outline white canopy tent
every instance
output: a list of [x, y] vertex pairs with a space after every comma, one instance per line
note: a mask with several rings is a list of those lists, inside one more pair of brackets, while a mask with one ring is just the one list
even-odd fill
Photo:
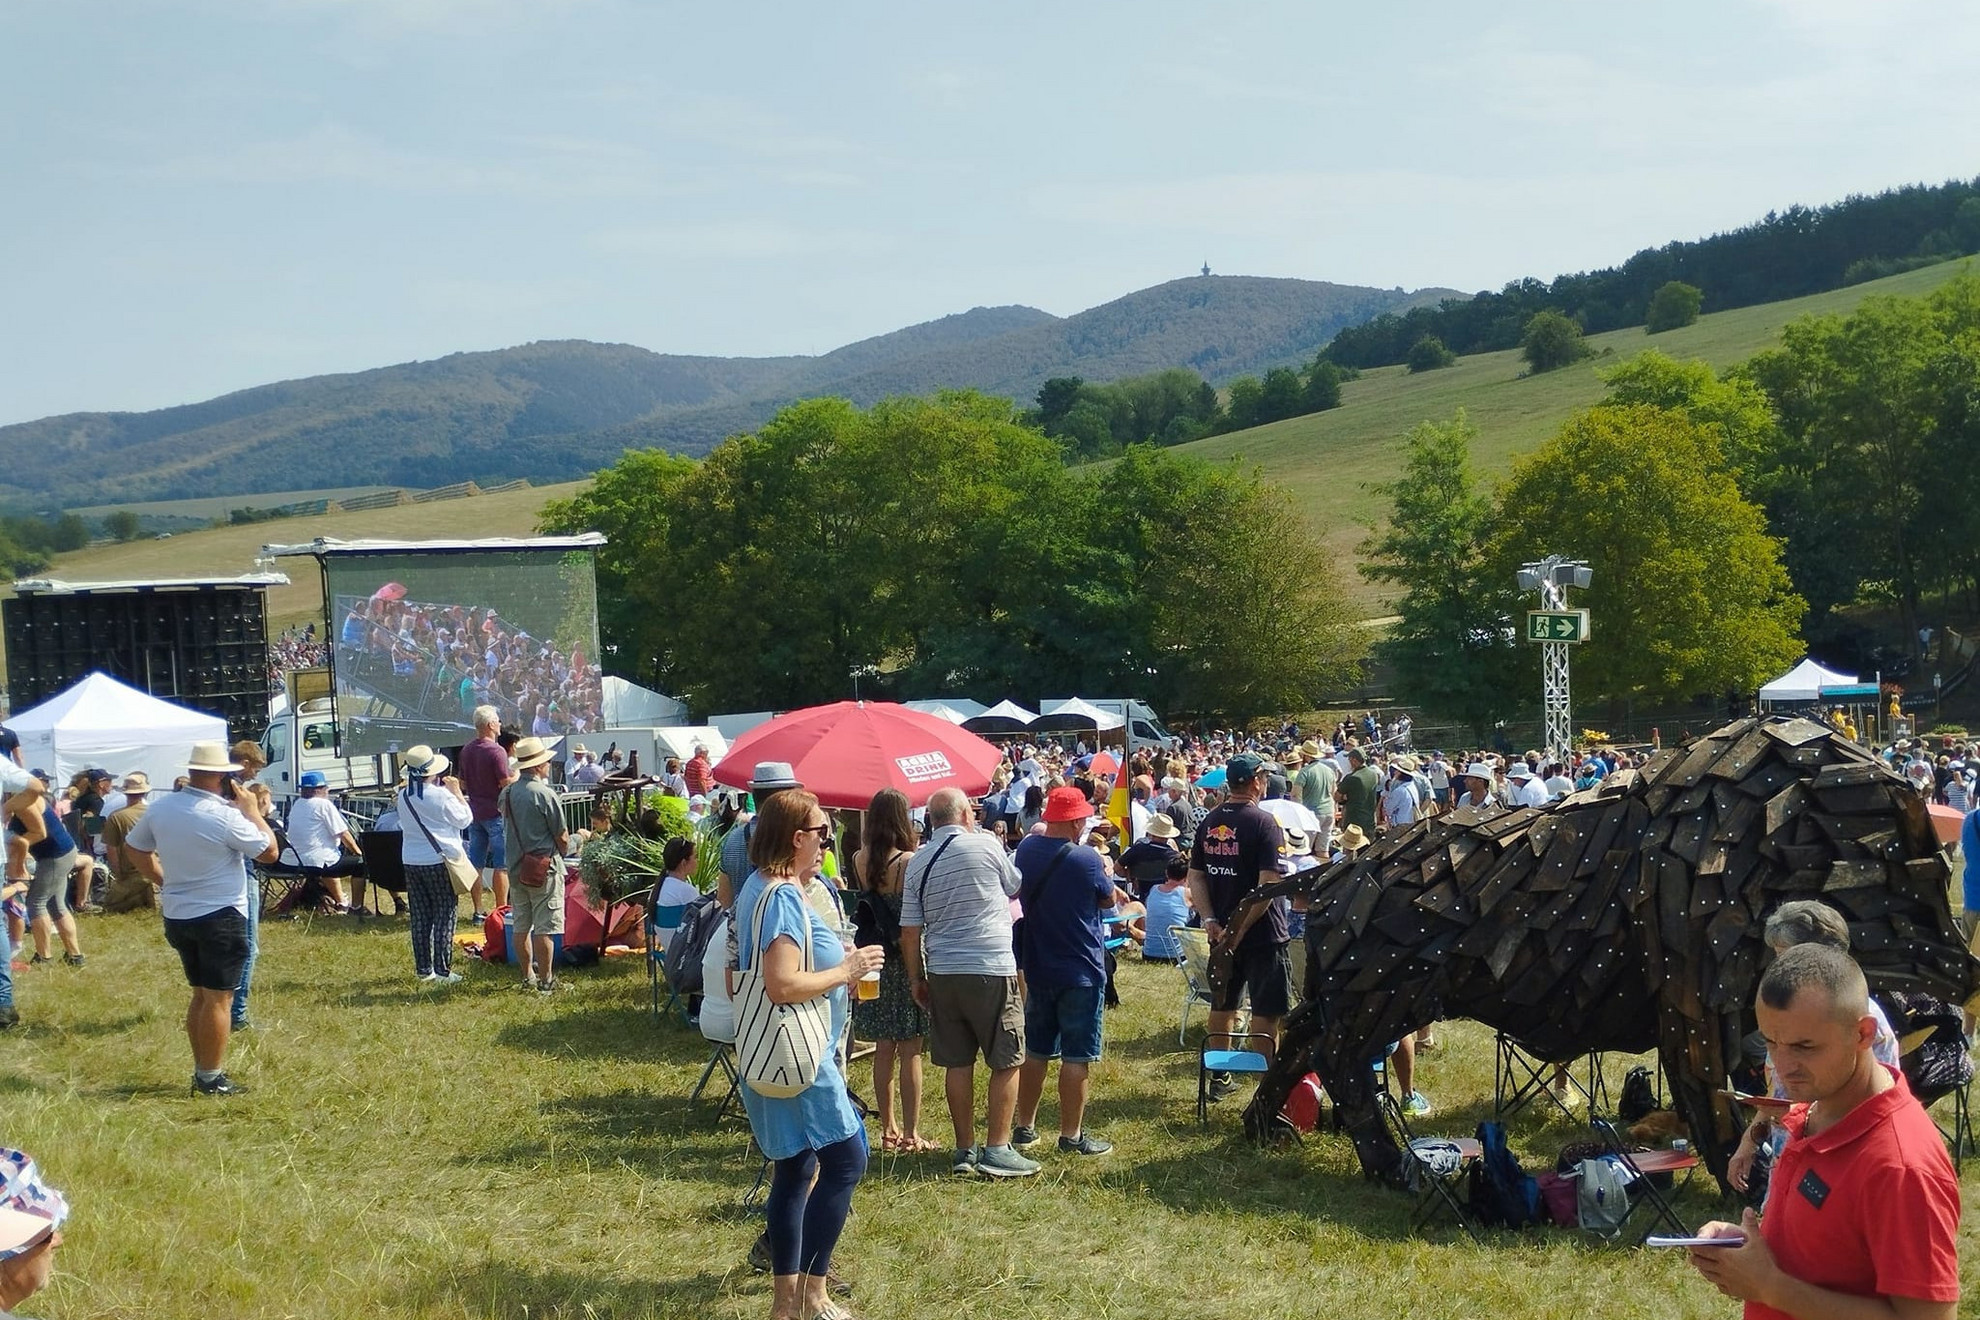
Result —
[[1084, 729], [1102, 731], [1120, 728], [1126, 723], [1121, 715], [1100, 709], [1078, 697], [1048, 704], [1033, 722], [1033, 727], [1042, 731], [1057, 730], [1075, 731]]
[[80, 770], [99, 766], [120, 779], [133, 771], [143, 771], [158, 790], [167, 790], [184, 770], [194, 742], [227, 742], [227, 725], [220, 717], [184, 708], [129, 686], [98, 671], [57, 696], [9, 719], [6, 724], [20, 739], [22, 757], [28, 766], [49, 771], [58, 789]]
[[603, 705], [602, 714], [604, 726], [608, 728], [666, 726], [683, 723], [688, 712], [687, 707], [678, 700], [614, 675], [605, 675], [602, 683]]
[[969, 719], [984, 713], [988, 708], [970, 698], [957, 697], [951, 698], [913, 700], [902, 703], [906, 708], [933, 715], [959, 726]]
[[1759, 699], [1763, 704], [1812, 702], [1821, 700], [1826, 692], [1836, 689], [1858, 689], [1861, 685], [1858, 677], [1830, 670], [1808, 657], [1785, 674], [1759, 688]]

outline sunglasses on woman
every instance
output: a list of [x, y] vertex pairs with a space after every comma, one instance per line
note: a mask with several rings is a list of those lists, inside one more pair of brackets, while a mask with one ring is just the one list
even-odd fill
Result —
[[809, 833], [818, 835], [821, 844], [829, 845], [832, 840], [832, 827], [829, 821], [813, 826], [800, 828], [796, 833], [803, 834]]

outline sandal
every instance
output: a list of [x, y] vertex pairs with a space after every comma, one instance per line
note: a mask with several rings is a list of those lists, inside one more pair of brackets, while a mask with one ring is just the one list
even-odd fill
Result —
[[881, 1150], [886, 1153], [906, 1153], [913, 1149], [902, 1134], [894, 1132], [888, 1132], [883, 1135]]
[[929, 1153], [944, 1149], [940, 1144], [928, 1138], [918, 1136], [910, 1140], [904, 1139], [903, 1149], [913, 1153]]

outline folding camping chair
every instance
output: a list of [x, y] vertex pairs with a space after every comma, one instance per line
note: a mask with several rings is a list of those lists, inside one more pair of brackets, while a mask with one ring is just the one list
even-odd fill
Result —
[[[1596, 1117], [1589, 1124], [1605, 1146], [1604, 1157], [1617, 1159], [1628, 1176], [1629, 1207], [1615, 1229], [1618, 1241], [1631, 1218], [1645, 1204], [1651, 1205], [1650, 1222], [1638, 1239], [1639, 1243], [1661, 1228], [1674, 1236], [1686, 1236], [1690, 1231], [1676, 1213], [1671, 1200], [1688, 1182], [1702, 1161], [1695, 1152], [1666, 1150], [1631, 1154], [1614, 1122]], [[1653, 1180], [1657, 1176], [1681, 1173], [1685, 1178], [1668, 1194]]]
[[1419, 1137], [1412, 1131], [1399, 1101], [1386, 1085], [1377, 1096], [1382, 1115], [1395, 1136], [1403, 1154], [1405, 1185], [1416, 1194], [1409, 1231], [1418, 1234], [1447, 1213], [1475, 1241], [1481, 1241], [1477, 1228], [1466, 1209], [1462, 1193], [1470, 1167], [1483, 1158], [1482, 1144], [1474, 1137]]
[[[1495, 1117], [1502, 1121], [1538, 1096], [1543, 1096], [1554, 1103], [1570, 1121], [1580, 1123], [1581, 1116], [1576, 1114], [1564, 1096], [1553, 1089], [1551, 1079], [1555, 1065], [1528, 1052], [1504, 1031], [1496, 1033], [1494, 1095]], [[1600, 1052], [1590, 1052], [1585, 1059], [1586, 1082], [1575, 1076], [1573, 1062], [1564, 1067], [1561, 1074], [1594, 1114], [1611, 1108]]]
[[305, 866], [287, 836], [285, 829], [270, 822], [270, 828], [276, 840], [277, 856], [273, 862], [254, 864], [261, 911], [289, 912], [313, 885], [328, 893], [325, 882], [330, 876], [348, 874], [342, 869]]
[[[649, 907], [645, 927], [651, 1010], [654, 1021], [658, 1022], [661, 1015], [660, 988], [664, 982], [666, 939], [679, 929], [687, 904], [673, 905], [656, 905]], [[666, 1008], [671, 1011], [678, 1008], [685, 1024], [688, 1020], [686, 1005], [669, 985]]]
[[726, 1087], [714, 1115], [714, 1122], [719, 1124], [732, 1105], [740, 1102], [740, 1077], [733, 1042], [710, 1041], [711, 1049], [710, 1056], [689, 1096], [690, 1103], [698, 1102], [719, 1069], [726, 1080]]
[[[1942, 1024], [1932, 1024], [1907, 1032], [1899, 1037], [1898, 1045], [1901, 1065], [1908, 1084], [1948, 1145], [1957, 1172], [1963, 1172], [1964, 1155], [1975, 1146], [1970, 1114], [1970, 1097], [1975, 1071], [1970, 1059], [1960, 1058], [1962, 1079], [1956, 1085], [1932, 1087], [1923, 1074], [1922, 1048], [1929, 1043], [1965, 1054], [1967, 1047], [1959, 1029], [1957, 1010], [1953, 1010], [1950, 1021]], [[1950, 1129], [1931, 1110], [1949, 1094], [1953, 1101], [1952, 1125]]]
[[[1207, 1126], [1210, 1082], [1213, 1073], [1240, 1073], [1263, 1076], [1270, 1068], [1267, 1054], [1261, 1050], [1233, 1048], [1238, 1041], [1263, 1041], [1269, 1047], [1275, 1043], [1271, 1034], [1245, 1031], [1235, 1031], [1228, 1033], [1217, 1033], [1214, 1037], [1208, 1033], [1200, 1046], [1196, 1109], [1200, 1125]], [[1211, 1048], [1211, 1039], [1225, 1040], [1224, 1048]]]
[[1181, 952], [1177, 964], [1182, 974], [1184, 985], [1178, 1036], [1179, 1046], [1186, 1045], [1186, 1029], [1191, 1007], [1199, 1002], [1208, 1009], [1212, 1004], [1208, 972], [1210, 948], [1207, 935], [1199, 928], [1172, 925], [1169, 930]]

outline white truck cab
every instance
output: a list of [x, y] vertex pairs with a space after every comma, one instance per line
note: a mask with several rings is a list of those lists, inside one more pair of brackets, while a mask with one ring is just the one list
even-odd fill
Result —
[[390, 772], [383, 757], [347, 758], [340, 754], [341, 742], [334, 697], [307, 700], [298, 707], [277, 710], [259, 741], [269, 766], [259, 776], [279, 803], [295, 797], [301, 773], [312, 770], [323, 773], [332, 794], [384, 785]]

